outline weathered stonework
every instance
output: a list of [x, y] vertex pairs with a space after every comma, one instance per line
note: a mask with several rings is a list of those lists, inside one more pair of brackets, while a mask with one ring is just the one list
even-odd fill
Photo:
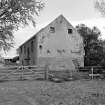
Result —
[[[28, 65], [43, 65], [50, 64], [48, 65], [57, 64], [57, 66], [68, 68], [74, 69], [76, 65], [74, 64], [77, 63], [78, 63], [78, 66], [83, 67], [84, 65], [84, 53], [83, 42], [82, 38], [78, 33], [74, 27], [64, 18], [65, 17], [61, 15], [52, 22], [44, 28], [42, 29], [36, 34], [22, 45], [20, 47], [20, 60], [21, 64]], [[21, 51], [21, 50], [25, 50], [26, 51]], [[24, 47], [25, 45], [25, 49]]]

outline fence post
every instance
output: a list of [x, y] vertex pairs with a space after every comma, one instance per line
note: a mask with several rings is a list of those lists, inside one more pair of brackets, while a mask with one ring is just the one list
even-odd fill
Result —
[[49, 65], [47, 63], [45, 66], [45, 75], [44, 76], [45, 80], [48, 80], [48, 75]]
[[24, 66], [22, 64], [21, 68], [20, 79], [21, 80], [23, 80], [23, 74]]
[[93, 67], [91, 69], [92, 75], [92, 79], [93, 81], [94, 77]]

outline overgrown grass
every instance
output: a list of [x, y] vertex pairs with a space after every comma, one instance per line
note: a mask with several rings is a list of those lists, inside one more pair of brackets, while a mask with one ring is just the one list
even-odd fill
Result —
[[48, 81], [17, 81], [1, 82], [0, 85], [0, 105], [9, 105], [7, 104], [14, 105], [36, 105], [34, 104], [43, 105], [61, 105], [59, 104], [68, 105], [105, 105], [105, 81], [99, 80], [79, 80], [75, 80], [77, 81], [73, 81], [58, 83], [56, 83]]

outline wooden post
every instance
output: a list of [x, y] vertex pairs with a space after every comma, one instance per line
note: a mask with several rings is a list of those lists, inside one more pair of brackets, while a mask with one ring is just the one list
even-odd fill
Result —
[[93, 81], [94, 77], [93, 67], [91, 69], [92, 75], [92, 79]]
[[48, 80], [48, 75], [49, 65], [47, 63], [45, 66], [45, 80]]
[[20, 79], [23, 80], [23, 74], [24, 66], [22, 65], [21, 71], [21, 75]]

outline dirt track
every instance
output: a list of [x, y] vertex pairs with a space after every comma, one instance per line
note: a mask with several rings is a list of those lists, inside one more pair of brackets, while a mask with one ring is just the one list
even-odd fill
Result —
[[0, 83], [0, 105], [105, 105], [105, 81], [97, 80], [99, 81], [93, 80], [95, 81], [87, 81], [84, 80], [80, 81], [74, 81], [62, 83], [57, 83], [41, 81], [20, 81], [8, 82]]

